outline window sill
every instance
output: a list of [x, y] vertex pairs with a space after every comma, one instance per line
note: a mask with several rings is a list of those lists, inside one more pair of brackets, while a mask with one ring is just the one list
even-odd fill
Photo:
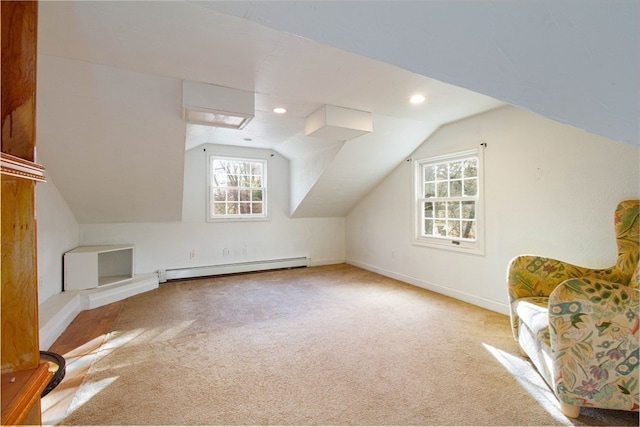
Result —
[[231, 222], [261, 222], [270, 221], [270, 219], [267, 215], [266, 217], [258, 217], [254, 218], [248, 217], [238, 217], [216, 218], [207, 218], [206, 221], [208, 223]]
[[[414, 238], [412, 242], [413, 245], [431, 248], [475, 255], [484, 256], [484, 248], [475, 242], [471, 243], [460, 240], [460, 241], [453, 239], [424, 239]], [[453, 243], [455, 242], [459, 242], [459, 244]]]

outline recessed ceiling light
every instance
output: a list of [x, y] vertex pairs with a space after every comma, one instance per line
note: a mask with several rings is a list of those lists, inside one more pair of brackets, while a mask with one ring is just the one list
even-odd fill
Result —
[[417, 95], [413, 95], [410, 99], [410, 102], [413, 104], [420, 104], [424, 102], [426, 100], [425, 96], [420, 94], [415, 94]]
[[273, 109], [273, 112], [279, 114], [283, 114], [287, 112], [286, 108], [281, 107], [277, 107]]

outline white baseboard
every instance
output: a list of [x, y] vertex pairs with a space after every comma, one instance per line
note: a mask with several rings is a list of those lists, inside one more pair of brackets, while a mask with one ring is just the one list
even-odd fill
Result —
[[53, 296], [49, 298], [39, 306], [39, 343], [41, 351], [49, 349], [60, 335], [83, 309], [79, 291], [68, 291]]
[[354, 260], [348, 259], [344, 262], [348, 264], [356, 266], [406, 283], [444, 295], [499, 313], [509, 315], [509, 308], [507, 304], [498, 302], [463, 292], [443, 286], [435, 284], [431, 282], [381, 268]]
[[328, 258], [324, 259], [311, 259], [309, 265], [311, 267], [315, 267], [329, 265], [340, 264], [345, 263], [345, 259], [343, 258]]
[[142, 275], [136, 275], [133, 279], [113, 285], [100, 287], [88, 290], [72, 291], [66, 291], [51, 297], [39, 305], [39, 318], [40, 350], [48, 350], [81, 311], [100, 307], [159, 287], [158, 275], [156, 273]]
[[159, 283], [157, 274], [153, 273], [144, 275], [137, 275], [131, 280], [111, 286], [101, 287], [89, 290], [81, 291], [81, 296], [83, 303], [83, 309], [93, 309], [145, 292], [155, 289], [159, 287]]
[[263, 271], [283, 268], [308, 267], [310, 260], [306, 257], [296, 257], [292, 258], [277, 259], [225, 264], [183, 268], [162, 270], [157, 274], [161, 277], [163, 282], [169, 280], [182, 279], [213, 276], [218, 275], [239, 273]]

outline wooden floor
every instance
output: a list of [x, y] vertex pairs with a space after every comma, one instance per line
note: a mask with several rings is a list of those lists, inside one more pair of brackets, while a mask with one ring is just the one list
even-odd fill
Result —
[[66, 375], [62, 382], [52, 391], [42, 399], [42, 424], [53, 425], [59, 423], [65, 416], [68, 409], [72, 402], [76, 392], [83, 382], [84, 378], [96, 357], [99, 349], [122, 308], [124, 301], [120, 301], [95, 309], [82, 311], [48, 350], [62, 355], [66, 362]]

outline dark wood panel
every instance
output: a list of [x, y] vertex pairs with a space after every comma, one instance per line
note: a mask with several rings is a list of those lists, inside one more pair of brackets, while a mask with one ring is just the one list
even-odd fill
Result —
[[18, 163], [19, 173], [5, 171], [5, 155], [2, 160], [1, 197], [1, 318], [2, 424], [40, 424], [40, 395], [51, 377], [47, 364], [39, 364], [38, 281], [36, 256], [37, 250], [35, 210], [35, 183], [30, 162], [34, 162], [35, 152], [36, 79], [38, 3], [34, 1], [2, 1], [0, 12], [1, 55], [0, 70], [1, 78], [0, 93], [1, 152], [24, 160], [28, 166], [25, 172]]
[[35, 182], [21, 178], [1, 175], [2, 195], [1, 209], [2, 223], [1, 239], [2, 251], [1, 274], [2, 289], [1, 308], [2, 312], [1, 337], [2, 348], [1, 359], [2, 373], [24, 369], [31, 369], [37, 367], [39, 360], [39, 337], [37, 308], [37, 282], [35, 200]]
[[2, 53], [1, 60], [1, 100], [2, 152], [14, 155], [30, 161], [34, 161], [36, 97], [37, 25], [37, 15], [38, 3], [30, 1], [1, 1], [1, 9]]

